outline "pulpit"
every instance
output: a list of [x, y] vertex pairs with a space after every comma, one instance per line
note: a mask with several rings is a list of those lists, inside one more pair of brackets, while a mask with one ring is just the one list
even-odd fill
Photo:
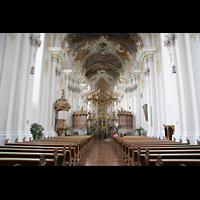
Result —
[[62, 89], [62, 97], [60, 99], [56, 100], [55, 104], [54, 102], [54, 107], [56, 112], [55, 121], [55, 130], [58, 134], [58, 136], [61, 136], [64, 131], [67, 127], [66, 123], [66, 119], [58, 119], [58, 112], [62, 110], [69, 111], [69, 110], [71, 107], [69, 103], [67, 103], [67, 99], [64, 99], [64, 89]]

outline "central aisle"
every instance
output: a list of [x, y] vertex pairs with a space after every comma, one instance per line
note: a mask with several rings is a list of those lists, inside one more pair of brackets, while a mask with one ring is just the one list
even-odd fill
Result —
[[115, 149], [113, 145], [112, 145], [110, 141], [96, 140], [94, 140], [92, 145], [80, 160], [77, 166], [127, 166], [126, 164], [119, 154]]

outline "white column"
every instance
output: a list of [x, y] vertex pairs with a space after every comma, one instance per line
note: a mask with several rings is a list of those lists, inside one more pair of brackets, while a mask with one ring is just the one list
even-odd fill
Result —
[[[26, 137], [26, 140], [29, 140], [29, 137], [33, 137], [32, 136], [30, 133], [31, 118], [32, 112], [32, 104], [33, 90], [33, 86], [34, 82], [35, 74], [30, 74], [30, 69], [32, 66], [36, 66], [35, 64], [35, 60], [37, 59], [33, 59], [34, 55], [34, 51], [35, 53], [35, 57], [37, 52], [35, 52], [36, 50], [32, 45], [30, 48], [29, 58], [30, 56], [28, 67], [29, 65], [27, 72], [27, 79], [25, 95], [25, 101], [24, 105], [25, 109], [25, 114], [24, 118], [25, 120], [24, 129], [25, 133], [24, 133], [23, 137]], [[39, 118], [38, 121], [39, 123]]]
[[[7, 136], [9, 139], [9, 137], [11, 133], [12, 120], [13, 116], [13, 109], [16, 83], [18, 76], [18, 71], [20, 55], [22, 36], [23, 34], [18, 33], [20, 34], [16, 34], [15, 38], [11, 40], [8, 33], [4, 35], [6, 36], [2, 39], [5, 39], [4, 44], [5, 45], [0, 46], [2, 52], [1, 56], [1, 62], [2, 60], [1, 67], [0, 88], [0, 103], [1, 101], [0, 109], [0, 113], [4, 113], [0, 116], [0, 144], [3, 145]], [[9, 143], [11, 140], [10, 138]]]
[[187, 60], [189, 71], [188, 76], [189, 74], [189, 78], [191, 85], [191, 87], [190, 87], [192, 98], [191, 96], [192, 101], [194, 125], [194, 135], [193, 137], [195, 141], [195, 145], [196, 144], [196, 140], [199, 140], [200, 141], [200, 109], [200, 83], [199, 85], [200, 70], [199, 65], [200, 67], [200, 61], [199, 57], [200, 53], [200, 34], [198, 33], [187, 33], [185, 34], [186, 50]]
[[150, 71], [150, 96], [151, 102], [150, 100], [151, 104], [150, 112], [151, 124], [152, 132], [152, 136], [157, 137], [158, 135], [158, 126], [157, 109], [157, 104], [156, 93], [155, 78], [154, 61], [154, 55], [148, 55], [148, 64]]
[[12, 131], [11, 141], [14, 141], [18, 136], [18, 141], [22, 141], [24, 128], [24, 124], [28, 122], [25, 118], [24, 120], [25, 104], [26, 95], [27, 78], [27, 74], [30, 73], [29, 59], [33, 57], [30, 54], [30, 48], [29, 34], [27, 33], [28, 34], [23, 34], [22, 39], [22, 43], [20, 55], [18, 72], [17, 77], [15, 92], [15, 99], [13, 107], [12, 118], [11, 133]]
[[[53, 107], [53, 103], [55, 103], [56, 99], [56, 93], [55, 95], [56, 85], [56, 76], [55, 72], [57, 65], [57, 56], [53, 55], [51, 55], [51, 59], [50, 74], [50, 84], [49, 86], [50, 88], [48, 102], [49, 100], [48, 112], [47, 119], [48, 117], [47, 128], [47, 132], [49, 136], [56, 134], [54, 129], [55, 121], [55, 111]], [[51, 54], [56, 54], [53, 52], [51, 52]]]
[[44, 128], [45, 129], [44, 131], [45, 137], [48, 137], [48, 131], [47, 133], [48, 127], [48, 109], [50, 104], [49, 99], [49, 95], [51, 88], [50, 89], [51, 73], [51, 56], [50, 52], [47, 52], [45, 56], [45, 65], [43, 69], [42, 67], [42, 71], [43, 71], [41, 76], [42, 78], [41, 93], [41, 97], [40, 108], [41, 106], [40, 115], [40, 123]]
[[[194, 87], [194, 82], [191, 63], [190, 55], [191, 55], [189, 44], [189, 40], [190, 38], [188, 34], [184, 34], [178, 33], [177, 36], [176, 44], [174, 48], [172, 48], [174, 57], [177, 58], [177, 71], [176, 76], [177, 74], [179, 82], [180, 95], [182, 119], [183, 131], [179, 134], [179, 138], [181, 138], [185, 143], [187, 139], [194, 140], [190, 142], [192, 143], [190, 144], [196, 144], [195, 137], [196, 136], [195, 129], [198, 130], [199, 123], [196, 121], [196, 117], [198, 118], [196, 111], [196, 105], [195, 101], [196, 97], [193, 87]], [[178, 137], [178, 134], [175, 135]]]
[[138, 129], [141, 125], [141, 119], [140, 121], [141, 115], [140, 117], [141, 113], [141, 111], [140, 113], [142, 107], [141, 106], [141, 98], [140, 83], [140, 75], [137, 75], [136, 78], [137, 89], [136, 90], [136, 104], [137, 102], [136, 111], [136, 117], [135, 115], [136, 120], [135, 118], [136, 123], [135, 127], [133, 127], [134, 131], [137, 127]]
[[[151, 93], [150, 88], [150, 83], [151, 85], [149, 74], [151, 73], [147, 73], [145, 76], [146, 90], [146, 99], [148, 114], [148, 136], [152, 136], [152, 132], [151, 129], [152, 131], [151, 122], [151, 98], [150, 94], [151, 96], [150, 91]], [[147, 69], [148, 67], [148, 59], [149, 58], [145, 57], [144, 62], [144, 68]]]
[[164, 93], [163, 89], [162, 74], [163, 76], [162, 71], [160, 57], [160, 53], [156, 53], [154, 59], [155, 57], [154, 66], [155, 83], [156, 89], [156, 96], [157, 106], [156, 104], [157, 110], [157, 117], [158, 129], [158, 133], [157, 137], [163, 138], [164, 134], [163, 123], [164, 125], [165, 119], [164, 101], [163, 93]]

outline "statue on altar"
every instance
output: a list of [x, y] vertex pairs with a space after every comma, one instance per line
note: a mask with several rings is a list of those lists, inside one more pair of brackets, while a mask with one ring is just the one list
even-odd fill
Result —
[[103, 116], [101, 119], [101, 131], [103, 131]]
[[64, 89], [62, 89], [62, 97], [61, 97], [63, 100], [64, 96]]
[[90, 110], [88, 113], [89, 115], [89, 119], [91, 119], [92, 112], [91, 114]]

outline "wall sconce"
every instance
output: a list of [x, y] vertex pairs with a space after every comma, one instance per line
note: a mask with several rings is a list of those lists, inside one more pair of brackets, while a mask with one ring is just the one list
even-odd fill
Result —
[[31, 69], [30, 74], [34, 74], [34, 67], [32, 65]]
[[173, 64], [172, 69], [172, 73], [176, 73], [176, 68]]

